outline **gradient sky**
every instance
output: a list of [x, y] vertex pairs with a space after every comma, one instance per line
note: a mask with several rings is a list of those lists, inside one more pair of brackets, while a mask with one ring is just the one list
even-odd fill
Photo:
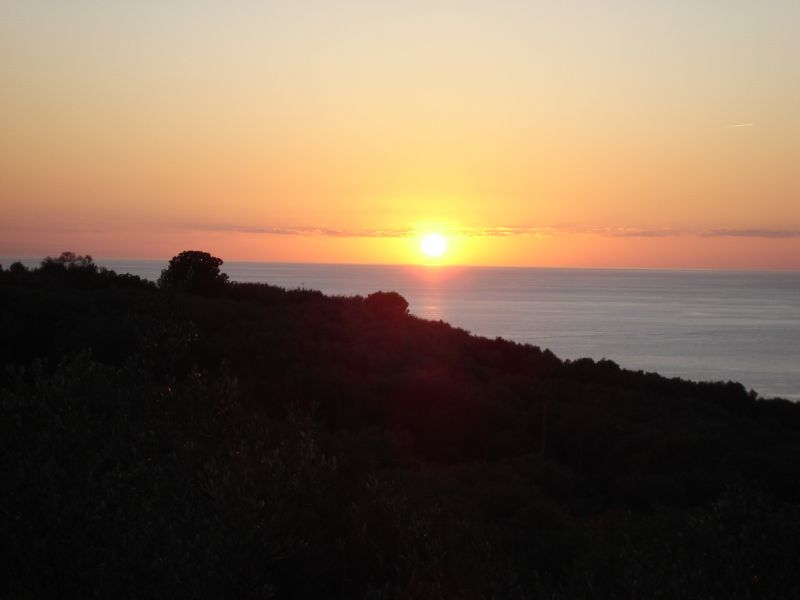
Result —
[[419, 233], [439, 229], [451, 239], [447, 262], [498, 265], [800, 269], [800, 1], [791, 1], [447, 2], [245, 2], [161, 1], [0, 1], [0, 256], [41, 256], [67, 250], [103, 257], [167, 258], [186, 248], [206, 249], [228, 260], [407, 263], [423, 261], [417, 248]]

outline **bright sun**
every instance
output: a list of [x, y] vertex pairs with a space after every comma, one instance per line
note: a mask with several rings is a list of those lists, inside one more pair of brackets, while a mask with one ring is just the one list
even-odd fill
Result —
[[431, 233], [424, 236], [421, 241], [421, 249], [423, 253], [430, 257], [435, 258], [442, 256], [447, 250], [448, 245], [445, 237], [438, 233]]

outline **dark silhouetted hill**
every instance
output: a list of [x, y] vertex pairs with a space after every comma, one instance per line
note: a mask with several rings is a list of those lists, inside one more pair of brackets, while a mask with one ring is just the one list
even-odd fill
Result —
[[0, 457], [4, 490], [0, 502], [5, 597], [483, 598], [791, 598], [800, 584], [800, 406], [782, 399], [762, 400], [736, 382], [696, 383], [626, 370], [607, 360], [563, 361], [539, 347], [477, 337], [455, 327], [414, 317], [400, 294], [379, 291], [366, 297], [327, 297], [319, 292], [229, 282], [219, 274], [220, 259], [199, 252], [179, 254], [164, 271], [160, 285], [97, 267], [90, 258], [66, 253], [31, 270], [19, 265], [0, 271]]

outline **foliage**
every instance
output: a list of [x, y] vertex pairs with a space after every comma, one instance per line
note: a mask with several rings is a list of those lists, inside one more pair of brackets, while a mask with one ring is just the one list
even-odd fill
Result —
[[[611, 361], [564, 361], [537, 347], [475, 337], [444, 323], [416, 319], [399, 294], [378, 292], [365, 298], [326, 297], [312, 290], [287, 290], [264, 284], [177, 285], [176, 295], [138, 278], [115, 274], [73, 255], [38, 268], [0, 270], [0, 445], [2, 558], [9, 574], [0, 585], [1, 597], [114, 597], [124, 595], [178, 597], [437, 599], [444, 598], [789, 598], [800, 585], [800, 481], [800, 406], [786, 401], [759, 399], [736, 383], [695, 383], [621, 369]], [[544, 404], [547, 408], [547, 456], [540, 455]]]
[[228, 281], [228, 276], [219, 270], [224, 261], [206, 252], [190, 250], [182, 252], [170, 260], [168, 266], [162, 272], [158, 282], [159, 287], [167, 289], [178, 289], [198, 293], [217, 291], [225, 287]]
[[13, 263], [9, 266], [9, 272], [15, 275], [19, 275], [27, 272], [27, 269], [23, 263], [18, 261]]
[[380, 315], [384, 316], [403, 315], [407, 314], [409, 305], [405, 298], [396, 292], [387, 292], [380, 291], [369, 294], [365, 300], [365, 304]]
[[91, 255], [77, 255], [72, 252], [63, 252], [58, 258], [47, 257], [41, 261], [41, 271], [53, 271], [61, 269], [76, 270], [80, 269], [95, 272], [97, 271], [97, 267], [94, 263]]

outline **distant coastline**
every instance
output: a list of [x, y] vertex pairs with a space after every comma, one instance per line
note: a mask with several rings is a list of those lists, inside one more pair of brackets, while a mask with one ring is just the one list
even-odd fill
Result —
[[[701, 381], [740, 381], [763, 396], [800, 400], [800, 349], [794, 341], [800, 337], [800, 273], [779, 271], [725, 271], [455, 267], [430, 268], [407, 265], [355, 265], [229, 261], [221, 267], [234, 281], [263, 282], [289, 288], [317, 289], [329, 295], [367, 295], [380, 289], [398, 291], [409, 301], [412, 313], [424, 318], [442, 320], [489, 338], [499, 337], [547, 347], [563, 358], [609, 358], [625, 367]], [[100, 265], [155, 281], [166, 262], [155, 260], [97, 260]], [[24, 263], [33, 268], [41, 259], [26, 259]]]

